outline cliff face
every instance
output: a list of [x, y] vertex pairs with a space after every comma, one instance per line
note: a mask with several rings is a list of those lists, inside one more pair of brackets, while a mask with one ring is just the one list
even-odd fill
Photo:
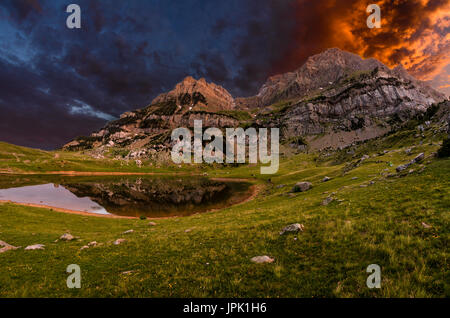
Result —
[[174, 101], [179, 107], [181, 111], [187, 108], [190, 110], [207, 110], [211, 111], [230, 110], [235, 108], [235, 102], [233, 97], [224, 88], [213, 83], [207, 83], [205, 79], [203, 78], [197, 81], [192, 77], [186, 77], [182, 82], [178, 83], [172, 91], [160, 95], [153, 100], [152, 104], [164, 103]]
[[[104, 128], [88, 137], [83, 137], [73, 141], [63, 147], [68, 150], [80, 150], [115, 146], [136, 149], [164, 149], [170, 146], [170, 133], [175, 127], [192, 127], [195, 119], [203, 120], [203, 127], [216, 127], [220, 128], [242, 126], [277, 127], [281, 129], [281, 136], [285, 141], [298, 136], [316, 142], [318, 148], [329, 146], [344, 146], [353, 142], [376, 137], [389, 131], [399, 123], [426, 111], [431, 105], [446, 100], [445, 96], [410, 76], [401, 66], [391, 69], [375, 59], [364, 59], [354, 54], [335, 49], [330, 49], [322, 53], [311, 57], [296, 71], [269, 78], [256, 95], [252, 97], [235, 99], [223, 88], [212, 83], [187, 77], [170, 92], [159, 95], [148, 107], [123, 114], [120, 119], [107, 124]], [[243, 111], [252, 109], [253, 116]]]
[[443, 96], [431, 89], [427, 89], [416, 81], [403, 76], [395, 70], [377, 67], [370, 71], [360, 71], [344, 78], [325, 88], [320, 88], [309, 95], [299, 100], [290, 102], [277, 114], [270, 113], [261, 115], [257, 120], [258, 124], [282, 128], [282, 135], [285, 140], [294, 137], [303, 136], [312, 143], [314, 148], [345, 146], [354, 142], [373, 138], [381, 135], [392, 129], [398, 124], [425, 112], [432, 105], [444, 100]]
[[171, 91], [160, 95], [152, 101], [150, 105], [144, 108], [122, 114], [118, 120], [110, 122], [103, 128], [87, 137], [81, 137], [65, 145], [63, 149], [76, 151], [96, 148], [104, 146], [109, 147], [113, 146], [134, 148], [153, 148], [158, 145], [158, 149], [167, 147], [171, 130], [180, 127], [193, 127], [194, 120], [202, 120], [204, 127], [233, 127], [239, 124], [238, 120], [229, 114], [235, 107], [234, 99], [225, 89], [212, 83], [208, 83], [203, 79], [197, 80], [188, 76]]
[[239, 98], [235, 102], [242, 107], [246, 106], [250, 108], [267, 106], [281, 100], [287, 100], [295, 98], [302, 98], [310, 95], [319, 90], [334, 86], [347, 78], [355, 76], [359, 72], [367, 72], [378, 68], [379, 71], [391, 73], [395, 77], [412, 82], [423, 94], [432, 96], [435, 99], [439, 99], [443, 96], [411, 76], [400, 66], [392, 70], [377, 60], [372, 58], [368, 59], [363, 59], [357, 55], [335, 48], [331, 48], [319, 54], [309, 57], [305, 63], [295, 71], [270, 77], [261, 88], [256, 96], [248, 98]]

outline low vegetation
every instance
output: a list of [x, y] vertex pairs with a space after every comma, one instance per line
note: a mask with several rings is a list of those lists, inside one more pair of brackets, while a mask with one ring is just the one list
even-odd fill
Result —
[[[66, 214], [39, 208], [26, 207], [8, 203], [0, 205], [0, 240], [21, 248], [0, 254], [0, 297], [11, 297], [276, 297], [448, 297], [450, 293], [448, 257], [450, 190], [450, 159], [438, 159], [433, 155], [441, 146], [431, 139], [419, 144], [415, 140], [392, 135], [353, 147], [353, 154], [338, 152], [332, 155], [302, 154], [282, 158], [279, 173], [271, 176], [260, 175], [257, 166], [180, 168], [191, 173], [206, 173], [211, 177], [250, 178], [261, 190], [257, 199], [219, 211], [178, 218], [152, 220], [140, 219], [113, 219]], [[139, 171], [135, 166], [122, 167], [119, 162], [106, 159], [97, 161], [78, 153], [46, 152], [1, 143], [0, 148], [1, 169], [20, 172], [61, 170], [96, 171], [114, 170]], [[66, 267], [70, 264], [79, 264], [82, 272], [82, 289], [66, 288]], [[368, 264], [380, 264], [382, 272], [382, 289], [369, 289], [366, 285]], [[426, 156], [424, 163], [412, 165], [410, 171], [398, 174], [394, 168], [423, 152]], [[304, 231], [280, 236], [279, 230], [292, 223], [302, 223]], [[291, 193], [291, 188], [299, 181], [311, 182], [313, 187], [305, 192]], [[269, 264], [252, 264], [251, 257], [267, 255], [275, 260]], [[68, 242], [54, 241], [67, 231], [80, 239]], [[45, 244], [45, 250], [26, 251], [22, 248], [32, 244]], [[92, 240], [100, 243], [95, 247], [80, 249]], [[127, 240], [119, 245], [111, 244], [120, 237]], [[322, 204], [327, 197], [333, 198], [327, 205]], [[367, 159], [360, 161], [361, 155], [367, 155]], [[344, 169], [352, 162], [352, 170]], [[135, 232], [122, 234], [131, 228]], [[174, 172], [172, 168], [160, 172]]]

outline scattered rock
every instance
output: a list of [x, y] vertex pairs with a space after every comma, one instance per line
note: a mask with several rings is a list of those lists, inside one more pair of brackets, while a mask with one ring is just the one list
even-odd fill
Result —
[[357, 177], [352, 177], [351, 180], [357, 180], [359, 178]]
[[80, 250], [89, 249], [89, 246], [86, 245], [82, 247], [81, 246]]
[[1, 250], [0, 248], [0, 253], [3, 253], [9, 250], [15, 250], [19, 248], [20, 247], [16, 247], [9, 244], [5, 242], [0, 240], [0, 246], [2, 246]]
[[127, 240], [123, 239], [118, 239], [113, 242], [114, 245], [118, 245], [125, 242]]
[[363, 155], [360, 160], [361, 161], [363, 161], [368, 159], [371, 157], [368, 155]]
[[96, 246], [98, 243], [95, 241], [91, 241], [93, 242], [88, 243], [88, 246]]
[[158, 224], [154, 222], [149, 222], [148, 225], [151, 226], [155, 226]]
[[122, 233], [123, 234], [130, 234], [134, 232], [135, 231], [131, 229], [129, 230], [128, 230]]
[[302, 231], [304, 230], [304, 226], [303, 224], [295, 223], [297, 224], [292, 224], [285, 227], [284, 227], [280, 233], [281, 236], [287, 232], [295, 232]]
[[297, 182], [292, 189], [292, 192], [304, 192], [310, 190], [312, 188], [312, 184], [309, 182]]
[[67, 241], [71, 241], [76, 239], [77, 238], [72, 235], [68, 233], [66, 233], [64, 234], [60, 237], [60, 240]]
[[332, 197], [328, 197], [324, 199], [322, 203], [323, 206], [326, 206], [331, 203], [334, 199]]
[[278, 189], [285, 187], [285, 184], [281, 184], [275, 187], [277, 188]]
[[265, 255], [263, 256], [258, 256], [251, 258], [251, 261], [255, 263], [261, 264], [262, 263], [271, 263], [275, 260], [274, 259], [269, 257], [270, 256]]
[[411, 162], [414, 163], [418, 163], [424, 160], [425, 156], [424, 157], [424, 153], [421, 153], [415, 157]]
[[428, 228], [427, 229], [432, 227], [432, 226], [427, 224], [424, 222], [421, 223], [421, 224], [424, 228]]
[[192, 229], [187, 229], [186, 228], [185, 233], [188, 233], [192, 231]]
[[41, 244], [34, 244], [36, 245], [31, 245], [26, 247], [25, 250], [43, 250], [45, 249], [45, 245]]
[[330, 179], [331, 181], [331, 178], [327, 176], [325, 176], [322, 181], [325, 182], [329, 181]]
[[413, 164], [422, 162], [424, 159], [425, 158], [424, 153], [421, 153], [418, 155], [408, 163], [401, 165], [396, 168], [396, 171], [399, 172], [406, 170], [407, 168]]
[[134, 270], [129, 270], [131, 271], [125, 271], [121, 273], [124, 275], [129, 275], [135, 272]]
[[412, 163], [409, 163], [401, 165], [396, 168], [396, 171], [399, 172], [406, 170], [411, 164]]

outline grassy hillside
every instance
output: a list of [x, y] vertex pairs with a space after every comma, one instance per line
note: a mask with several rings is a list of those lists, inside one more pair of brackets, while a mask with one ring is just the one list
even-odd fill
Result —
[[179, 168], [174, 166], [170, 167], [163, 167], [156, 165], [150, 166], [148, 162], [144, 162], [143, 166], [139, 168], [134, 160], [115, 160], [109, 157], [98, 159], [80, 152], [52, 151], [46, 151], [17, 146], [2, 142], [0, 142], [0, 173], [6, 173], [10, 174], [19, 173], [43, 173], [63, 171], [98, 172], [136, 172], [149, 173], [156, 172], [160, 173], [171, 172], [191, 172], [197, 170], [192, 167], [183, 167]]
[[[209, 176], [244, 177], [251, 178], [263, 188], [255, 200], [219, 211], [181, 218], [155, 220], [157, 226], [150, 226], [148, 220], [109, 219], [65, 214], [43, 209], [7, 204], [0, 205], [0, 240], [22, 247], [32, 244], [46, 244], [45, 250], [26, 251], [22, 248], [0, 254], [0, 297], [40, 297], [44, 296], [105, 297], [266, 297], [449, 297], [450, 293], [448, 257], [449, 253], [450, 159], [435, 159], [431, 154], [437, 150], [439, 138], [429, 134], [420, 142], [415, 138], [405, 138], [401, 132], [357, 147], [350, 155], [345, 151], [327, 154], [301, 154], [283, 159], [279, 172], [272, 176], [261, 176], [257, 167], [242, 166], [234, 168], [208, 169]], [[38, 162], [48, 161], [48, 169], [55, 169], [54, 154], [2, 145], [2, 168], [10, 167], [15, 160], [4, 152], [25, 154], [15, 168], [25, 170], [23, 159]], [[66, 287], [66, 267], [70, 264], [79, 264], [82, 272], [82, 289], [72, 291]], [[382, 288], [375, 290], [366, 288], [366, 269], [369, 264], [381, 265]], [[78, 154], [60, 154], [73, 167], [102, 169], [97, 165]], [[394, 168], [412, 159], [422, 151], [427, 156], [423, 163], [414, 165], [398, 175]], [[282, 227], [293, 223], [301, 223], [306, 228], [301, 233], [279, 236]], [[290, 190], [297, 181], [311, 181], [314, 187], [307, 192], [291, 194]], [[249, 259], [259, 255], [268, 255], [276, 260], [270, 264], [254, 264]], [[80, 240], [69, 242], [54, 241], [66, 231], [78, 236]], [[83, 250], [79, 249], [93, 240], [103, 245]], [[326, 206], [321, 204], [329, 195], [335, 200]], [[120, 245], [111, 244], [118, 237], [127, 239]], [[121, 234], [128, 229], [135, 229], [133, 234]], [[361, 161], [361, 155], [369, 155], [368, 159]], [[321, 181], [326, 176], [331, 177], [331, 181]]]

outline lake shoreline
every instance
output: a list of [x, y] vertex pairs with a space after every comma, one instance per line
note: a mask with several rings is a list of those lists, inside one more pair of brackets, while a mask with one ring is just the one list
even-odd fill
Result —
[[[16, 202], [9, 200], [0, 200], [0, 205], [6, 204], [10, 204], [22, 206], [33, 207], [47, 209], [51, 211], [78, 215], [99, 217], [108, 218], [133, 219], [139, 219], [139, 217], [133, 216], [124, 216], [112, 214], [103, 214], [62, 208], [46, 205], [30, 203]], [[225, 207], [192, 214], [187, 216], [192, 216], [205, 213], [212, 212], [216, 212], [228, 208], [240, 205], [248, 202], [254, 199], [260, 192], [262, 188], [262, 184], [254, 184], [249, 187], [250, 195], [243, 200]], [[210, 180], [220, 181], [235, 182], [248, 182], [251, 180], [242, 178], [238, 179], [218, 178], [211, 178]], [[175, 215], [174, 216], [162, 217], [147, 217], [148, 220], [168, 219], [180, 217], [188, 217]]]

